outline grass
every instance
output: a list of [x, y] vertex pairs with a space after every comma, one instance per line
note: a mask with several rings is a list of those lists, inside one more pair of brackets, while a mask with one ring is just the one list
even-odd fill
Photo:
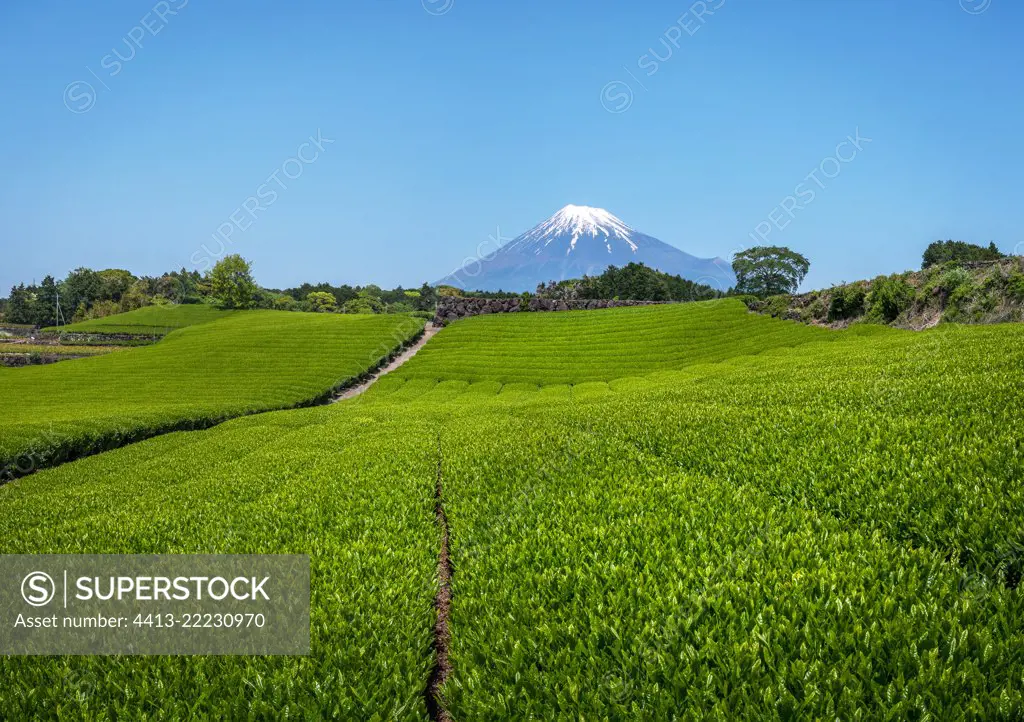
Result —
[[582, 343], [555, 313], [473, 319], [446, 328], [413, 360], [360, 397], [334, 406], [247, 417], [203, 432], [173, 434], [20, 479], [0, 489], [0, 552], [308, 552], [313, 558], [313, 650], [310, 658], [0, 658], [0, 716], [271, 716], [426, 719], [423, 693], [433, 660], [430, 643], [438, 538], [432, 496], [440, 473], [452, 553], [451, 673], [443, 700], [455, 719], [1020, 719], [1024, 712], [1024, 587], [1019, 586], [1024, 538], [1024, 386], [1024, 327], [942, 327], [918, 334], [881, 328], [832, 333], [751, 315], [731, 302], [637, 310], [638, 328], [615, 321], [618, 310], [575, 316], [613, 345]]
[[422, 328], [423, 321], [406, 316], [357, 316], [256, 311], [239, 314], [175, 331], [158, 344], [68, 363], [0, 370], [0, 469], [30, 470], [68, 457], [106, 448], [167, 430], [204, 427], [234, 416], [294, 406], [321, 398], [335, 388], [363, 374]]
[[147, 306], [128, 312], [101, 318], [88, 320], [59, 327], [51, 327], [44, 330], [66, 332], [147, 335], [165, 335], [177, 329], [222, 319], [239, 312], [221, 310], [209, 305], [201, 304]]

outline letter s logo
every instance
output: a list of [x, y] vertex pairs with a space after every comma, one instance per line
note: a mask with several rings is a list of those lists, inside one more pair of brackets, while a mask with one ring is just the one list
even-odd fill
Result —
[[27, 603], [35, 607], [42, 607], [49, 603], [53, 598], [55, 594], [55, 585], [52, 578], [44, 572], [37, 571], [31, 573], [24, 578], [21, 587], [22, 596]]

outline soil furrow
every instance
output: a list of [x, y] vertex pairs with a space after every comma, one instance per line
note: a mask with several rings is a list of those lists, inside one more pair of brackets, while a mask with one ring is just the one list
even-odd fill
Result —
[[439, 434], [435, 497], [435, 514], [440, 533], [441, 540], [438, 558], [438, 588], [435, 600], [436, 618], [434, 628], [433, 651], [435, 659], [426, 690], [426, 705], [431, 719], [441, 722], [450, 722], [451, 718], [443, 703], [442, 694], [443, 687], [451, 671], [449, 655], [451, 637], [449, 624], [451, 607], [451, 589], [452, 569], [449, 544], [449, 528], [443, 502], [443, 487], [441, 439]]

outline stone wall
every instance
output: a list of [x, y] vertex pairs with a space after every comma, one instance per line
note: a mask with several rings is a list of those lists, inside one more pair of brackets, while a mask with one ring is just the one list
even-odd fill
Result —
[[586, 310], [633, 306], [655, 305], [663, 302], [619, 300], [580, 300], [570, 301], [550, 299], [532, 298], [526, 300], [518, 298], [502, 299], [469, 298], [457, 297], [442, 297], [438, 301], [434, 323], [438, 325], [445, 325], [461, 318], [477, 315], [499, 313]]

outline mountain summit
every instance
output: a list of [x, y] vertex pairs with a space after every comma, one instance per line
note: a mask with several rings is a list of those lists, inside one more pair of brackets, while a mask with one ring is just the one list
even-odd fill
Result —
[[567, 205], [548, 219], [504, 245], [487, 257], [471, 261], [437, 282], [465, 289], [488, 291], [533, 291], [539, 283], [600, 274], [610, 265], [623, 266], [631, 262], [643, 263], [649, 267], [723, 290], [736, 284], [730, 264], [720, 258], [706, 259], [697, 258], [657, 239], [637, 231], [607, 210], [587, 206]]

